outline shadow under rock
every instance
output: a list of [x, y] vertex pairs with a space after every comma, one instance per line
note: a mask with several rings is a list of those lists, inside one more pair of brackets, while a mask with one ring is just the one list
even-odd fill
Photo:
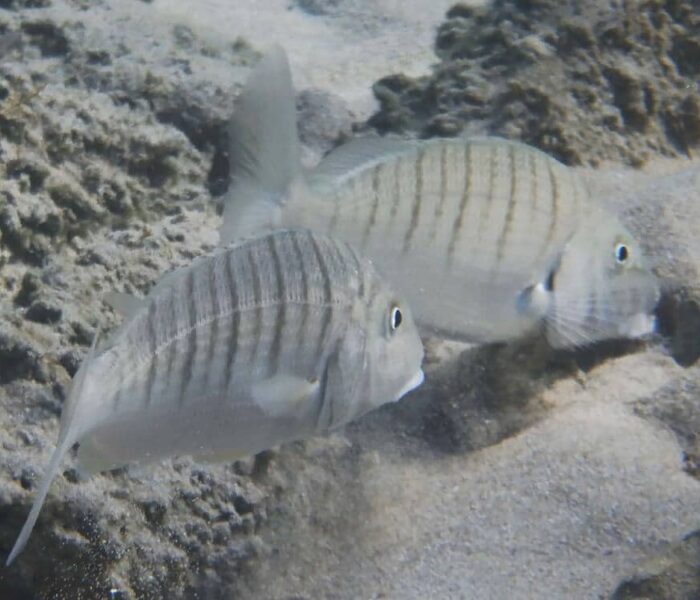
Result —
[[378, 441], [389, 437], [403, 456], [419, 456], [428, 451], [445, 454], [469, 452], [496, 444], [538, 422], [549, 410], [541, 398], [541, 392], [555, 382], [590, 370], [609, 359], [638, 351], [645, 346], [645, 342], [620, 340], [599, 343], [587, 348], [563, 351], [552, 349], [541, 335], [513, 343], [469, 347], [454, 358], [427, 369], [425, 384], [397, 403], [386, 405], [348, 428], [348, 434], [356, 440], [358, 435]]
[[691, 298], [687, 290], [680, 289], [664, 292], [656, 310], [657, 316], [659, 333], [665, 338], [667, 349], [676, 363], [683, 367], [689, 367], [696, 363], [700, 357], [700, 307], [696, 301]]
[[643, 600], [652, 598], [656, 600], [695, 600], [700, 597], [700, 529], [690, 534], [681, 542], [673, 546], [667, 551], [653, 558], [644, 565], [637, 574], [622, 582], [611, 596], [611, 600]]

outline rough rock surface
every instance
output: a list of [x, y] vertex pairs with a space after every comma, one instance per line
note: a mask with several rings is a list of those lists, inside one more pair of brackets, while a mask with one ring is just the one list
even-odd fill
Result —
[[[219, 220], [211, 193], [225, 189], [229, 166], [220, 170], [216, 159], [222, 125], [231, 109], [233, 92], [257, 54], [240, 41], [215, 56], [185, 28], [168, 28], [131, 49], [111, 19], [115, 16], [108, 3], [11, 3], [0, 11], [0, 34], [16, 41], [0, 56], [0, 406], [0, 546], [5, 556], [15, 537], [55, 439], [61, 407], [69, 383], [98, 325], [112, 327], [118, 319], [101, 299], [111, 289], [143, 293], [165, 272], [215, 248]], [[188, 597], [210, 586], [220, 588], [257, 554], [256, 528], [264, 518], [263, 495], [249, 475], [238, 474], [231, 465], [210, 467], [185, 461], [139, 473], [121, 473], [79, 483], [69, 461], [55, 483], [27, 552], [14, 568], [0, 571], [0, 598], [105, 598], [113, 588], [120, 598]], [[148, 7], [134, 4], [135, 17]]]
[[451, 9], [437, 36], [436, 51], [441, 60], [429, 77], [412, 78], [395, 74], [375, 83], [375, 93], [382, 106], [369, 122], [380, 131], [410, 131], [425, 136], [486, 132], [533, 144], [568, 164], [595, 163], [608, 159], [639, 165], [653, 155], [684, 156], [700, 146], [700, 2], [694, 1], [663, 0], [625, 1], [495, 0], [492, 5], [480, 8], [458, 5]]
[[[509, 347], [469, 348], [430, 343], [427, 385], [397, 405], [386, 406], [333, 436], [297, 443], [231, 464], [197, 464], [187, 457], [79, 481], [71, 458], [54, 484], [28, 547], [11, 569], [0, 568], [0, 598], [136, 598], [423, 598], [427, 597], [692, 598], [700, 596], [697, 574], [700, 517], [698, 367], [691, 342], [682, 342], [681, 294], [669, 310], [675, 327], [670, 345], [612, 346], [584, 353], [552, 354], [537, 340]], [[152, 20], [158, 3], [129, 3], [129, 18], [114, 2], [65, 0], [0, 0], [0, 325], [0, 556], [5, 556], [18, 533], [53, 445], [66, 389], [98, 325], [110, 328], [118, 319], [101, 300], [107, 290], [144, 293], [163, 272], [212, 250], [217, 240], [216, 196], [224, 190], [228, 172], [221, 130], [233, 93], [258, 54], [243, 39], [216, 46], [196, 28]], [[642, 174], [618, 168], [589, 178], [643, 237], [661, 275], [693, 302], [692, 290], [699, 289], [697, 232], [697, 166], [670, 175]], [[350, 133], [348, 107], [326, 93], [310, 90], [298, 96], [306, 156], [313, 158]], [[566, 104], [561, 115], [568, 131], [579, 131], [566, 142], [585, 160], [609, 157], [610, 138], [588, 139], [588, 123]], [[344, 8], [337, 0], [295, 3], [332, 24]], [[652, 125], [645, 134], [622, 129], [618, 136], [632, 149], [651, 148], [660, 129]], [[530, 1], [521, 5], [523, 17], [541, 16]], [[510, 122], [527, 129], [530, 117], [524, 112]], [[142, 38], [124, 36], [143, 20]]]

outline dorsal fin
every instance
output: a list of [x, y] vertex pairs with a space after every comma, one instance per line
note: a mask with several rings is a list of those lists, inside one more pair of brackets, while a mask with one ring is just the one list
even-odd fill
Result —
[[370, 168], [376, 164], [393, 161], [399, 156], [417, 150], [417, 141], [377, 137], [366, 137], [354, 139], [336, 148], [327, 154], [311, 172], [308, 177], [310, 186], [317, 191], [322, 191], [328, 187], [335, 187], [341, 184], [343, 180], [354, 176], [357, 172]]

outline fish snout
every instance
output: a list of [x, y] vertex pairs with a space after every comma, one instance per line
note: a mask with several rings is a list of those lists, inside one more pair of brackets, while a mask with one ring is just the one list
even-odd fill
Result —
[[424, 379], [424, 372], [420, 367], [415, 374], [399, 392], [393, 401], [398, 401], [405, 395], [418, 387], [423, 383]]

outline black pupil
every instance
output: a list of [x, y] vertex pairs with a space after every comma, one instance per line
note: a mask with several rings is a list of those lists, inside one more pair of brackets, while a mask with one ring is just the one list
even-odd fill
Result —
[[392, 313], [392, 325], [393, 329], [397, 329], [400, 325], [402, 321], [402, 316], [401, 311], [397, 308], [395, 308]]
[[624, 245], [619, 245], [617, 251], [617, 259], [619, 262], [623, 262], [627, 260], [628, 256], [628, 250], [626, 246]]

